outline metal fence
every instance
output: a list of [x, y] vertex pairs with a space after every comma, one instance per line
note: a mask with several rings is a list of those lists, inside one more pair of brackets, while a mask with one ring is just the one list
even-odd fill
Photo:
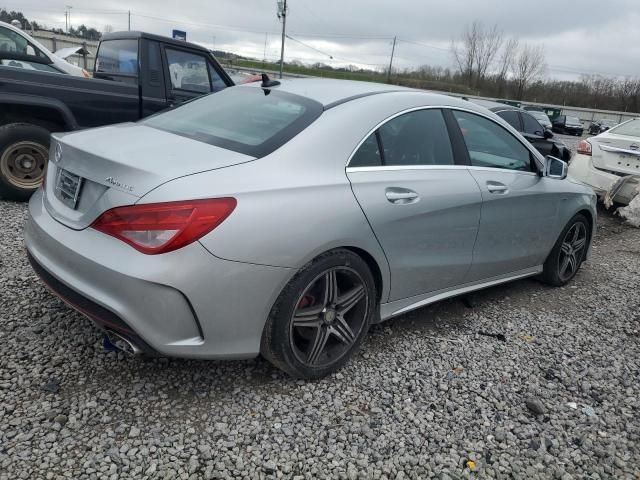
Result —
[[[537, 107], [541, 110], [554, 110], [559, 111], [559, 115], [564, 115], [576, 117], [587, 127], [594, 121], [604, 119], [611, 120], [620, 123], [631, 119], [640, 117], [640, 113], [615, 111], [585, 108], [532, 102], [525, 101], [521, 102], [509, 101], [523, 107], [532, 106]], [[451, 93], [446, 92], [449, 95], [459, 97], [471, 98], [499, 102], [504, 102], [504, 99], [500, 99], [467, 95]]]

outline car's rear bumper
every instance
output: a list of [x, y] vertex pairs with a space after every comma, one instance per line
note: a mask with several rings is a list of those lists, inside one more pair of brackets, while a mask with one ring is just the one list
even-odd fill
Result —
[[[570, 163], [568, 173], [574, 178], [592, 187], [599, 196], [604, 196], [624, 175], [618, 175], [596, 168], [593, 164], [591, 156], [580, 154], [576, 154]], [[636, 189], [640, 181], [640, 177], [638, 180], [625, 183], [615, 195], [613, 200], [619, 203], [628, 204], [636, 194]]]
[[29, 202], [30, 217], [25, 228], [25, 243], [34, 269], [57, 295], [103, 328], [116, 331], [140, 345], [143, 350], [152, 350], [163, 355], [197, 358], [248, 358], [258, 354], [263, 325], [277, 296], [292, 274], [290, 269], [222, 260], [212, 255], [199, 242], [163, 255], [144, 255], [121, 241], [91, 229], [77, 231], [60, 224], [44, 209], [42, 191], [37, 191]]

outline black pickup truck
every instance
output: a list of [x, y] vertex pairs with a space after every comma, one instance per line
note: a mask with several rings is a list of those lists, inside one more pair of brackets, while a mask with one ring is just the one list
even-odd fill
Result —
[[67, 131], [129, 121], [135, 121], [164, 109], [205, 94], [218, 91], [235, 84], [207, 48], [185, 42], [141, 32], [118, 32], [104, 35], [99, 45], [92, 78], [77, 77], [58, 72], [47, 57], [40, 55], [35, 46], [26, 51], [0, 49], [0, 60], [19, 60], [21, 64], [29, 63], [34, 69], [18, 68], [11, 66], [0, 66], [0, 196], [18, 200], [27, 199], [41, 183], [46, 171], [50, 132]]

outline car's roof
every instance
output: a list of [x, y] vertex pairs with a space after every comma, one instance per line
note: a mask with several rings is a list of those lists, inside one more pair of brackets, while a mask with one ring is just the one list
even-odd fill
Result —
[[[393, 85], [368, 82], [333, 79], [311, 78], [297, 78], [293, 79], [279, 79], [280, 85], [271, 88], [281, 91], [305, 97], [322, 104], [325, 110], [344, 103], [360, 98], [379, 94], [396, 92], [415, 93], [424, 95], [424, 104], [457, 106], [476, 109], [466, 101], [443, 94]], [[239, 86], [243, 88], [261, 88], [260, 81]]]
[[173, 39], [169, 37], [138, 31], [118, 31], [120, 32], [115, 32], [104, 34], [101, 39], [103, 41], [119, 39], [136, 39], [143, 38], [169, 44], [180, 47], [186, 47], [193, 49], [201, 50], [208, 53], [208, 49], [202, 46], [184, 41]]
[[488, 100], [478, 99], [470, 99], [469, 101], [476, 104], [488, 109], [494, 112], [499, 111], [509, 110], [520, 111], [524, 111], [521, 108], [510, 105], [503, 103]]

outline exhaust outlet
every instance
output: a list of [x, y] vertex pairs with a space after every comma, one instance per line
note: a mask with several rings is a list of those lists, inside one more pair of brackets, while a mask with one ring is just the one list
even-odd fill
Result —
[[105, 348], [110, 351], [117, 350], [132, 356], [141, 354], [142, 350], [127, 338], [112, 330], [107, 330], [104, 335], [103, 344]]

